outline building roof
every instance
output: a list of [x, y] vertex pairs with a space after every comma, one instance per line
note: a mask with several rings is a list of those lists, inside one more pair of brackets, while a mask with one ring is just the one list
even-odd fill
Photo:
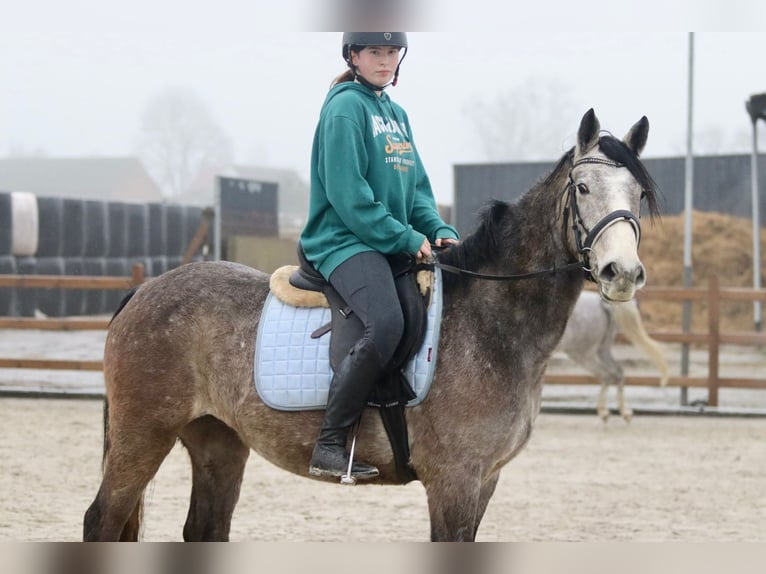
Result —
[[143, 202], [162, 202], [163, 198], [160, 189], [148, 173], [138, 158], [130, 157], [38, 158], [34, 157], [0, 158], [0, 191], [26, 191], [41, 196], [67, 197], [108, 201]]

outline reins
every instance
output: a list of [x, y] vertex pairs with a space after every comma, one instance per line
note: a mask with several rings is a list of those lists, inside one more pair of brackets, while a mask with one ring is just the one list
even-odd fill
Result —
[[[521, 280], [528, 279], [576, 270], [583, 270], [587, 279], [595, 282], [590, 266], [589, 255], [593, 245], [607, 228], [620, 221], [627, 221], [632, 224], [638, 242], [640, 242], [641, 231], [639, 219], [631, 212], [627, 210], [617, 210], [610, 213], [603, 218], [589, 231], [580, 214], [576, 198], [576, 185], [572, 177], [572, 171], [576, 166], [588, 163], [605, 165], [618, 168], [624, 167], [624, 164], [608, 159], [591, 157], [581, 159], [573, 163], [569, 173], [569, 183], [567, 184], [568, 204], [564, 212], [564, 229], [568, 224], [570, 209], [572, 214], [572, 228], [579, 257], [579, 261], [557, 267], [519, 274], [497, 275], [481, 273], [442, 263], [435, 258], [433, 265], [447, 272], [483, 280], [502, 281]], [[585, 239], [583, 242], [581, 230], [585, 232]]]
[[433, 265], [449, 273], [464, 275], [474, 278], [486, 280], [502, 281], [511, 280], [520, 280], [555, 274], [561, 272], [583, 269], [582, 262], [574, 262], [561, 267], [555, 267], [548, 269], [520, 274], [504, 275], [495, 275], [476, 272], [442, 263], [436, 260]]

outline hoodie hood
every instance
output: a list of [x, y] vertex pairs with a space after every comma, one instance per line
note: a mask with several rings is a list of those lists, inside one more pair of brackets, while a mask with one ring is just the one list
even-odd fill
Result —
[[325, 100], [325, 105], [336, 96], [341, 93], [351, 90], [357, 91], [366, 96], [374, 101], [389, 102], [390, 98], [386, 92], [382, 91], [380, 97], [372, 90], [357, 82], [347, 81], [336, 85], [330, 89]]

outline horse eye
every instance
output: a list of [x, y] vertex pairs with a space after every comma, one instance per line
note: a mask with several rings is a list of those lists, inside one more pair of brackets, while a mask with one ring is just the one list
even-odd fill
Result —
[[582, 194], [584, 195], [589, 193], [589, 190], [586, 184], [580, 182], [577, 186], [578, 191]]
[[641, 194], [641, 198], [642, 200], [646, 198], [647, 197], [647, 193], [644, 189]]

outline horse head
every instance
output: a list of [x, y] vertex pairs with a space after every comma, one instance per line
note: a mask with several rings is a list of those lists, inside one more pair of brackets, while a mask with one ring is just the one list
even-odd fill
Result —
[[570, 246], [580, 258], [589, 276], [598, 286], [602, 297], [610, 301], [629, 301], [646, 282], [646, 273], [638, 254], [640, 235], [639, 215], [641, 199], [646, 197], [652, 214], [658, 213], [654, 183], [638, 157], [646, 144], [649, 125], [647, 118], [643, 117], [630, 129], [622, 141], [610, 135], [601, 135], [599, 121], [591, 108], [583, 117], [578, 132], [576, 145], [573, 150], [567, 191], [565, 224], [570, 226], [568, 230]]

